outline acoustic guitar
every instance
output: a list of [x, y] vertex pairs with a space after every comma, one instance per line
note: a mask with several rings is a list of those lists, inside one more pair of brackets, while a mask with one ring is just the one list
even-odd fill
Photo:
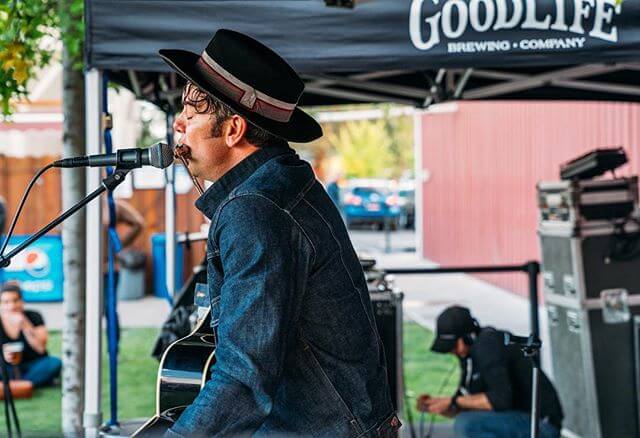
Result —
[[211, 319], [210, 309], [206, 307], [192, 332], [187, 336], [176, 341], [167, 348], [162, 357], [159, 365], [156, 389], [156, 414], [133, 434], [132, 438], [142, 438], [161, 437], [177, 420], [182, 413], [194, 400], [211, 375], [211, 368], [215, 361], [215, 336], [210, 325]]

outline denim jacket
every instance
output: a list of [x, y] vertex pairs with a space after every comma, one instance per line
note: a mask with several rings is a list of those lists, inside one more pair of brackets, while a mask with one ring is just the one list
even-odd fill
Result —
[[266, 435], [327, 436], [336, 437], [379, 436], [398, 424], [392, 407], [382, 344], [378, 335], [364, 275], [340, 215], [308, 164], [287, 147], [260, 149], [239, 163], [214, 184], [196, 201], [196, 205], [211, 221], [207, 244], [208, 282], [213, 322], [218, 324], [216, 358], [211, 378], [169, 432], [168, 436]]

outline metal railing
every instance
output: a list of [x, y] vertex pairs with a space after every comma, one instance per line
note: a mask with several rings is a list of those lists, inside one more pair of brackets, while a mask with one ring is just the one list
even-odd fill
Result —
[[535, 338], [539, 338], [538, 290], [538, 278], [540, 271], [540, 264], [536, 261], [530, 261], [522, 265], [481, 266], [440, 267], [436, 268], [399, 268], [385, 269], [386, 273], [395, 275], [414, 274], [436, 274], [459, 273], [498, 273], [521, 272], [526, 273], [528, 277], [530, 316], [530, 327], [531, 333]]

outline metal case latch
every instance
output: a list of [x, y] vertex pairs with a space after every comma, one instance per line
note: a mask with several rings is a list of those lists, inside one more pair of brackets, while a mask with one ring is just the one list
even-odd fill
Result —
[[601, 291], [600, 298], [602, 303], [603, 319], [605, 323], [614, 324], [628, 322], [630, 319], [630, 314], [628, 300], [628, 293], [626, 289], [610, 289]]

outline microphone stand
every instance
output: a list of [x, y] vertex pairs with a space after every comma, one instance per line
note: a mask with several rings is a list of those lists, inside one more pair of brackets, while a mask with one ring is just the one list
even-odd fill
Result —
[[504, 341], [505, 345], [514, 344], [519, 346], [525, 357], [530, 358], [532, 365], [532, 394], [531, 417], [531, 421], [530, 438], [539, 438], [540, 397], [539, 390], [540, 366], [540, 359], [539, 354], [542, 342], [534, 332], [528, 338], [512, 335], [505, 333]]
[[12, 417], [15, 423], [17, 436], [21, 436], [20, 428], [10, 387], [10, 381], [8, 368], [8, 364], [5, 359], [3, 347], [4, 343], [0, 339], [0, 351], [3, 355], [0, 359], [0, 370], [3, 388], [5, 418], [8, 438], [12, 438], [13, 436], [11, 423]]
[[112, 191], [121, 183], [123, 182], [130, 169], [116, 169], [112, 174], [103, 179], [100, 187], [88, 195], [82, 200], [64, 212], [40, 230], [24, 241], [15, 247], [5, 255], [0, 255], [0, 268], [4, 268], [10, 265], [11, 259], [35, 241], [60, 224], [70, 216], [85, 206], [94, 199], [98, 197], [107, 190]]
[[[113, 191], [117, 186], [123, 182], [130, 169], [122, 169], [116, 168], [114, 172], [103, 179], [100, 187], [88, 195], [82, 200], [64, 212], [40, 230], [14, 248], [5, 255], [0, 255], [0, 268], [4, 268], [10, 265], [11, 259], [48, 232], [60, 224], [69, 217], [106, 191]], [[9, 405], [13, 416], [15, 420], [18, 437], [20, 437], [20, 432], [19, 423], [9, 385], [9, 379], [7, 365], [4, 359], [3, 348], [3, 344], [0, 339], [0, 354], [2, 354], [0, 361], [0, 366], [5, 398], [5, 408], [8, 414], [7, 405]], [[11, 422], [7, 417], [7, 429], [9, 438], [12, 438]]]

